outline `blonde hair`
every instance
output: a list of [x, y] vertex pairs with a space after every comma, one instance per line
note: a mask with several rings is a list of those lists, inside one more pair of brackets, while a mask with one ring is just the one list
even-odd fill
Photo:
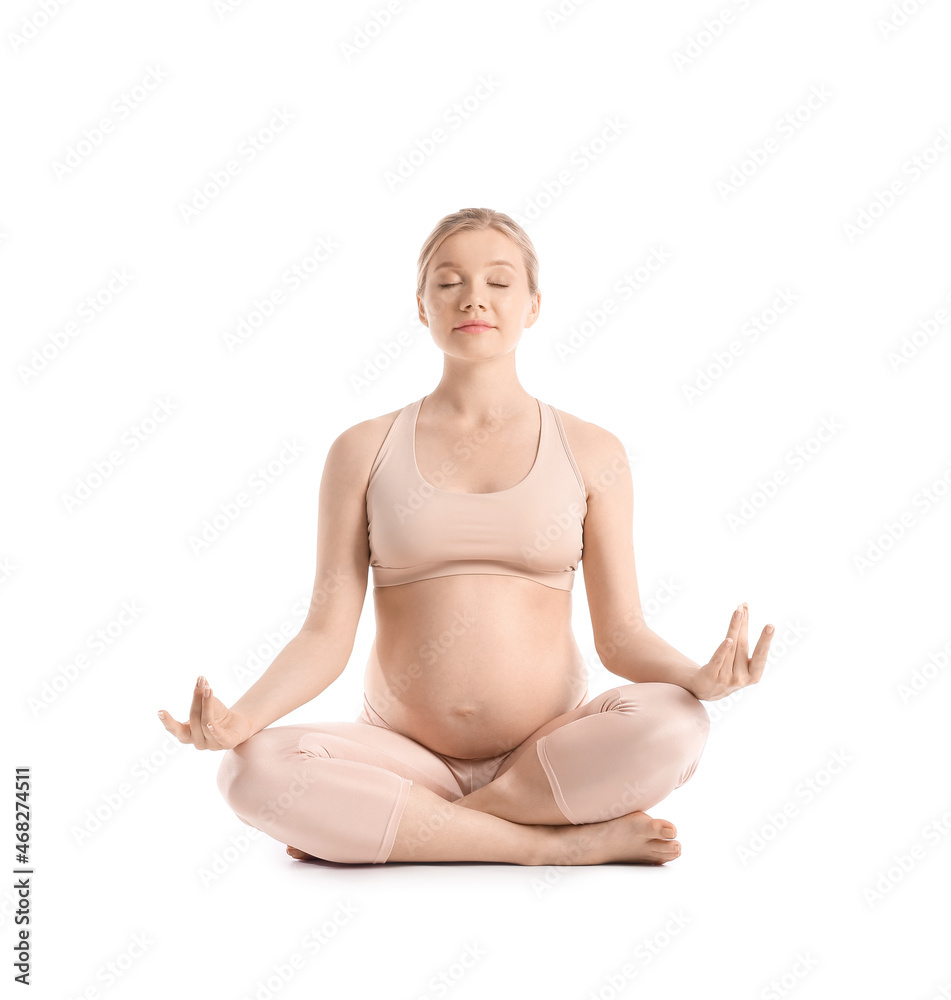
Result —
[[521, 252], [528, 278], [529, 294], [534, 296], [538, 289], [538, 275], [539, 265], [536, 252], [531, 240], [522, 227], [506, 214], [487, 208], [466, 208], [442, 217], [425, 241], [418, 259], [418, 296], [423, 294], [426, 272], [433, 255], [444, 240], [457, 232], [482, 231], [493, 228], [509, 238]]

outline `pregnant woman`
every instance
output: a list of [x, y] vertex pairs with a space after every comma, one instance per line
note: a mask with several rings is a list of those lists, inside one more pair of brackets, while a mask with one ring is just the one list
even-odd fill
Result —
[[[765, 628], [749, 657], [746, 604], [733, 613], [723, 641], [703, 667], [681, 654], [644, 623], [636, 580], [632, 536], [632, 478], [623, 443], [611, 432], [555, 408], [525, 392], [516, 375], [515, 348], [539, 316], [538, 262], [528, 234], [507, 215], [487, 209], [465, 209], [441, 219], [419, 254], [417, 298], [420, 318], [444, 357], [442, 378], [431, 392], [401, 409], [354, 425], [331, 442], [320, 486], [316, 582], [305, 624], [264, 673], [230, 709], [215, 697], [205, 677], [198, 677], [187, 723], [159, 712], [168, 731], [199, 749], [225, 750], [216, 779], [222, 795], [240, 819], [286, 845], [291, 857], [349, 863], [476, 861], [535, 865], [622, 862], [661, 864], [680, 855], [674, 824], [645, 813], [693, 775], [708, 735], [709, 717], [703, 705], [761, 679], [773, 626]], [[319, 695], [340, 675], [350, 658], [371, 570], [376, 630], [365, 674], [363, 707], [356, 721], [272, 726], [273, 722]], [[588, 698], [587, 668], [571, 630], [571, 590], [581, 557], [596, 650], [605, 668], [625, 682]]]

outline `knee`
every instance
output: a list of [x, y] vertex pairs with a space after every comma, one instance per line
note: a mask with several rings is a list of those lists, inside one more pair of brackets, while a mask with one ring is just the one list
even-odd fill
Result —
[[219, 791], [223, 798], [234, 811], [240, 811], [236, 804], [237, 794], [243, 785], [245, 776], [247, 772], [246, 763], [246, 758], [234, 748], [226, 750], [223, 755], [217, 771], [216, 782]]
[[709, 714], [700, 700], [681, 686], [664, 682], [643, 682], [619, 686], [619, 709], [638, 718], [641, 725], [648, 723], [660, 734], [680, 739], [687, 745], [702, 749], [708, 735], [711, 723]]
[[217, 772], [216, 783], [220, 793], [232, 810], [239, 814], [245, 813], [249, 804], [247, 794], [251, 785], [260, 783], [254, 776], [258, 768], [258, 758], [247, 750], [246, 744], [256, 738], [252, 736], [245, 743], [224, 752]]
[[700, 732], [705, 739], [709, 731], [710, 725], [710, 716], [702, 702], [693, 693], [678, 685], [669, 684], [664, 686], [673, 689], [668, 694], [675, 711], [683, 717], [685, 724]]
[[257, 813], [282, 776], [281, 763], [297, 752], [301, 734], [291, 731], [291, 727], [275, 727], [262, 730], [234, 748], [225, 751], [217, 772], [216, 781], [220, 793], [234, 812], [243, 818]]

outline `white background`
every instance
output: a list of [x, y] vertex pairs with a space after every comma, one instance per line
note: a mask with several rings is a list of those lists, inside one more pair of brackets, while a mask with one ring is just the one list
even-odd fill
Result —
[[[948, 5], [929, 2], [887, 31], [893, 2], [634, 4], [591, 0], [552, 20], [553, 4], [403, 2], [380, 29], [381, 4], [72, 2], [6, 4], [3, 16], [2, 388], [3, 468], [0, 609], [4, 625], [6, 862], [13, 871], [13, 767], [32, 768], [33, 996], [48, 997], [604, 997], [787, 996], [939, 997], [951, 984], [944, 948], [950, 840], [947, 551], [951, 535], [949, 176]], [[634, 538], [640, 591], [651, 627], [698, 663], [712, 655], [738, 601], [750, 602], [752, 637], [769, 621], [778, 628], [762, 683], [708, 707], [714, 723], [696, 775], [652, 812], [675, 821], [684, 854], [663, 868], [623, 865], [553, 869], [481, 864], [303, 865], [235, 818], [214, 785], [220, 755], [176, 744], [155, 715], [161, 707], [184, 719], [198, 673], [231, 705], [278, 652], [268, 634], [297, 631], [313, 581], [318, 486], [328, 445], [346, 427], [417, 400], [438, 382], [442, 359], [415, 315], [416, 257], [441, 216], [467, 206], [492, 206], [523, 223], [539, 251], [542, 315], [518, 347], [518, 376], [531, 394], [617, 433], [630, 453], [635, 482]], [[350, 666], [334, 686], [281, 722], [355, 719], [373, 627], [370, 591]], [[213, 543], [196, 552], [189, 541], [288, 441], [304, 449]], [[224, 339], [324, 238], [338, 247], [242, 344]], [[574, 599], [576, 637], [590, 664], [592, 697], [618, 681], [597, 663], [580, 573]], [[672, 255], [625, 303], [613, 289], [659, 246]], [[5, 978], [12, 979], [13, 891], [0, 890]], [[241, 170], [215, 193], [212, 178], [231, 159]], [[184, 210], [206, 184], [215, 196], [186, 220]], [[766, 311], [781, 290], [796, 299], [780, 316]], [[100, 481], [96, 467], [118, 448], [122, 460]], [[290, 120], [280, 133], [261, 133], [279, 110]], [[302, 944], [323, 926], [328, 940], [316, 953]], [[613, 296], [621, 308], [582, 331]], [[170, 411], [160, 424], [145, 421], [162, 400]], [[105, 117], [112, 131], [87, 140]]]

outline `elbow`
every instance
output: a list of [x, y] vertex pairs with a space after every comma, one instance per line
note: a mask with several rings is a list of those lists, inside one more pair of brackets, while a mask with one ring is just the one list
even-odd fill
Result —
[[631, 676], [632, 671], [633, 659], [630, 655], [625, 655], [624, 647], [612, 642], [600, 644], [596, 643], [595, 648], [600, 661], [607, 671], [617, 676], [633, 681], [636, 679]]
[[609, 635], [595, 636], [595, 649], [601, 662], [610, 672], [617, 673], [613, 665], [623, 661], [627, 673], [627, 665], [636, 658], [636, 648], [651, 631], [642, 617], [625, 620], [623, 627], [616, 628]]
[[595, 649], [598, 657], [602, 665], [609, 670], [611, 669], [611, 661], [612, 655], [615, 651], [610, 644], [599, 642], [595, 640]]

